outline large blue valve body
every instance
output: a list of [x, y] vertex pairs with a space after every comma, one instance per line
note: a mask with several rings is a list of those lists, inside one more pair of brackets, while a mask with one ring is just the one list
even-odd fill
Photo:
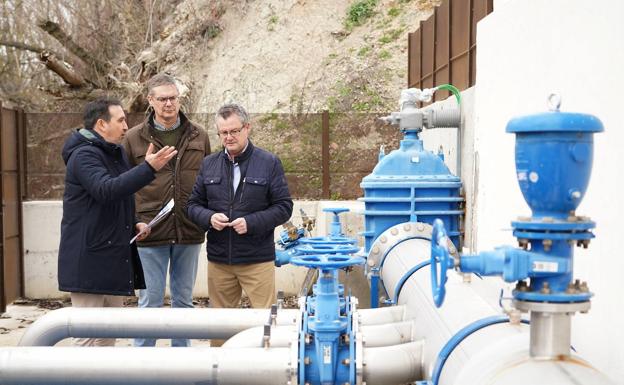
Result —
[[415, 132], [406, 132], [405, 137], [400, 144], [400, 148], [384, 156], [380, 156], [380, 160], [371, 174], [362, 179], [361, 186], [364, 191], [364, 197], [359, 199], [365, 203], [365, 230], [363, 234], [365, 238], [365, 251], [368, 253], [376, 238], [390, 227], [403, 222], [420, 222], [432, 224], [436, 218], [442, 219], [455, 246], [460, 248], [460, 217], [463, 213], [460, 206], [464, 199], [460, 196], [461, 182], [459, 178], [451, 174], [441, 156], [424, 149], [423, 144]]
[[603, 125], [597, 118], [591, 115], [578, 113], [567, 113], [556, 111], [525, 116], [513, 119], [508, 124], [505, 131], [516, 134], [515, 154], [517, 179], [525, 200], [532, 210], [534, 218], [549, 217], [555, 219], [566, 219], [580, 204], [587, 188], [591, 173], [593, 154], [593, 133], [603, 131]]

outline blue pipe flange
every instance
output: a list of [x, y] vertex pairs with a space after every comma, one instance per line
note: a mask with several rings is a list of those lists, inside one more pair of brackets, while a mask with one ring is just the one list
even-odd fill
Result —
[[418, 222], [405, 222], [393, 226], [384, 231], [375, 241], [372, 245], [367, 260], [367, 264], [368, 268], [376, 268], [381, 270], [384, 260], [393, 247], [402, 242], [409, 239], [421, 239], [430, 240], [432, 229], [430, 224]]
[[[393, 226], [384, 231], [374, 242], [367, 257], [367, 273], [371, 282], [371, 307], [374, 308], [378, 307], [380, 291], [383, 291], [383, 295], [389, 297], [388, 289], [382, 284], [376, 291], [373, 286], [377, 286], [378, 277], [381, 273], [385, 259], [394, 247], [405, 241], [412, 239], [418, 239], [431, 240], [432, 228], [430, 224], [419, 222], [405, 222]], [[452, 256], [458, 252], [453, 243], [449, 238], [448, 243], [448, 249]]]
[[372, 309], [379, 307], [379, 296], [389, 297], [388, 291], [383, 284], [379, 286], [381, 272], [381, 268], [385, 259], [388, 254], [395, 246], [408, 239], [425, 239], [429, 240], [431, 235], [431, 225], [419, 222], [405, 222], [393, 226], [384, 231], [374, 242], [367, 257], [367, 267], [366, 272], [371, 284], [370, 300]]
[[[463, 340], [472, 334], [486, 327], [497, 324], [509, 322], [509, 316], [499, 315], [497, 316], [493, 316], [478, 320], [469, 324], [456, 333], [443, 347], [440, 351], [433, 370], [431, 378], [431, 383], [434, 385], [438, 385], [439, 380], [444, 366], [448, 358], [457, 346], [459, 346]], [[523, 319], [520, 323], [529, 324], [529, 321]]]
[[450, 255], [448, 245], [448, 237], [443, 223], [439, 218], [434, 221], [431, 243], [431, 255], [430, 259], [431, 267], [431, 283], [433, 298], [436, 307], [440, 307], [444, 301], [445, 295], [445, 285], [447, 281], [447, 273], [449, 269], [453, 268], [455, 261]]

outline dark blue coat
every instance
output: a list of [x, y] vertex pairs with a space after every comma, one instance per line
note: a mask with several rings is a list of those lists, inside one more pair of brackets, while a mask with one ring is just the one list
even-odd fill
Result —
[[[241, 178], [235, 194], [233, 187], [233, 163], [224, 151], [212, 154], [204, 159], [187, 206], [188, 217], [207, 232], [207, 249], [208, 259], [213, 262], [231, 264], [259, 263], [275, 260], [274, 229], [288, 220], [292, 213], [293, 205], [281, 162], [276, 156], [262, 149], [255, 147], [250, 141], [246, 150], [233, 160], [240, 164]], [[231, 226], [218, 231], [211, 228], [210, 219], [214, 213], [224, 213], [231, 221], [244, 216], [247, 226], [247, 234], [239, 235]]]
[[145, 288], [143, 273], [135, 243], [131, 246], [129, 242], [135, 232], [134, 193], [152, 181], [155, 177], [153, 169], [145, 162], [131, 169], [122, 147], [107, 142], [94, 131], [83, 129], [70, 135], [63, 148], [62, 155], [66, 166], [65, 189], [63, 199], [63, 215], [61, 225], [61, 238], [59, 250], [58, 269], [59, 290], [63, 291], [115, 295], [134, 295], [134, 289]]

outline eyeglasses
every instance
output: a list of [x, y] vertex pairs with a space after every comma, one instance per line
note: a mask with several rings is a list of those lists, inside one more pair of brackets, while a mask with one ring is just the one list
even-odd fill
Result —
[[235, 138], [236, 137], [239, 135], [245, 126], [244, 124], [241, 128], [229, 130], [230, 131], [219, 131], [218, 134], [220, 137], [225, 139], [229, 135]]
[[165, 104], [169, 101], [170, 102], [173, 104], [173, 103], [177, 102], [178, 98], [178, 95], [173, 95], [175, 96], [161, 97], [155, 97], [154, 99], [160, 103]]

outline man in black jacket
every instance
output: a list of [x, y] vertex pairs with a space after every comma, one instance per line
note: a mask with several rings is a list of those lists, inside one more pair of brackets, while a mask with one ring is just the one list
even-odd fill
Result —
[[205, 158], [200, 169], [187, 208], [189, 218], [207, 232], [208, 285], [211, 307], [238, 307], [243, 289], [249, 298], [253, 308], [266, 308], [275, 302], [275, 261], [274, 229], [288, 220], [292, 213], [293, 206], [282, 165], [278, 157], [260, 148], [254, 146], [248, 138], [250, 129], [249, 117], [244, 108], [236, 104], [226, 104], [220, 108], [215, 117], [216, 127], [224, 149]]
[[[168, 146], [155, 153], [153, 145], [149, 147], [145, 156], [145, 161], [132, 169], [120, 144], [128, 128], [124, 112], [118, 100], [103, 98], [86, 104], [84, 112], [84, 127], [71, 135], [64, 144], [62, 154], [66, 167], [65, 185], [58, 264], [58, 274], [59, 290], [71, 292], [72, 307], [119, 307], [123, 305], [123, 296], [134, 295], [134, 290], [145, 287], [142, 269], [135, 245], [130, 243], [131, 237], [146, 227], [146, 223], [137, 223], [134, 214], [134, 193], [153, 180], [155, 172], [163, 167], [178, 152], [172, 147]], [[74, 344], [85, 346], [110, 346], [115, 344], [115, 339], [90, 339], [75, 339]], [[142, 237], [149, 233], [147, 228]]]

